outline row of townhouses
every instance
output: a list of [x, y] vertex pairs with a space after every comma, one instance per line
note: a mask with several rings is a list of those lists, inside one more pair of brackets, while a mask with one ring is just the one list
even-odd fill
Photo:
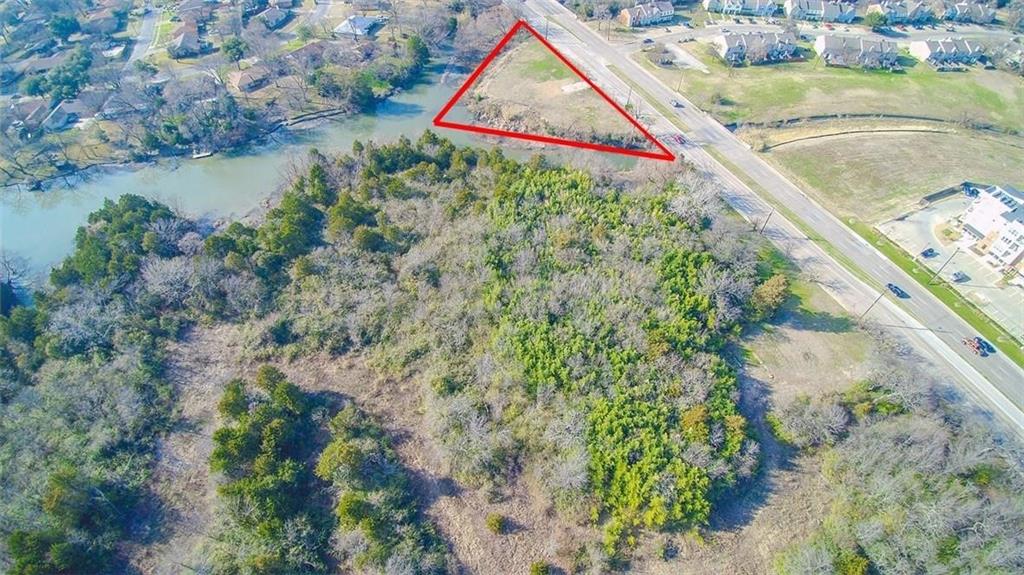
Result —
[[[784, 11], [787, 16], [795, 19], [827, 22], [850, 23], [857, 17], [856, 2], [833, 0], [785, 0]], [[895, 25], [924, 23], [937, 16], [926, 2], [911, 0], [882, 0], [868, 5], [865, 13], [879, 13], [886, 17], [887, 23]], [[702, 4], [707, 11], [729, 15], [758, 16], [773, 16], [779, 8], [773, 0], [703, 0]], [[990, 23], [995, 19], [995, 9], [983, 1], [945, 0], [942, 12], [937, 17], [961, 22]]]
[[891, 41], [862, 36], [847, 36], [828, 34], [817, 37], [814, 46], [815, 51], [827, 66], [847, 67], [880, 68], [892, 69], [898, 67], [898, 49], [896, 43]]

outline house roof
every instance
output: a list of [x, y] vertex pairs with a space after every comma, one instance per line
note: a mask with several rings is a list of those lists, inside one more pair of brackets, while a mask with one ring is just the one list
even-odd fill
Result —
[[748, 32], [744, 33], [730, 33], [722, 35], [722, 40], [727, 49], [731, 49], [735, 47], [740, 47], [746, 50], [756, 49], [760, 47], [769, 48], [777, 48], [781, 46], [796, 46], [796, 39], [795, 35], [789, 32], [778, 33], [770, 32]]
[[354, 15], [349, 17], [335, 28], [334, 31], [339, 34], [368, 35], [374, 27], [382, 23], [382, 19], [375, 17], [367, 17]]
[[983, 46], [973, 41], [967, 40], [962, 37], [947, 37], [947, 38], [935, 40], [925, 40], [914, 43], [919, 45], [923, 44], [927, 48], [928, 57], [939, 55], [964, 54], [969, 55], [979, 54], [984, 51]]
[[288, 18], [289, 12], [276, 7], [271, 7], [259, 13], [256, 17], [262, 20], [269, 27], [273, 28], [278, 26]]
[[634, 5], [632, 8], [625, 8], [623, 11], [629, 14], [631, 20], [641, 20], [674, 15], [674, 8], [671, 2], [658, 1]]

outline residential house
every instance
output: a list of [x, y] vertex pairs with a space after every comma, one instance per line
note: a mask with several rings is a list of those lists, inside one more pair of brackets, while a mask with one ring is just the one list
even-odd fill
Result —
[[110, 91], [104, 90], [89, 90], [81, 93], [76, 98], [59, 102], [46, 116], [39, 126], [46, 131], [61, 131], [79, 121], [94, 117], [104, 103], [110, 96]]
[[310, 69], [315, 68], [323, 63], [325, 53], [330, 46], [329, 43], [323, 40], [317, 40], [290, 52], [284, 57], [288, 60], [304, 69]]
[[717, 12], [725, 14], [760, 16], [771, 16], [777, 11], [777, 5], [774, 0], [703, 0], [702, 4], [707, 12]]
[[335, 33], [341, 35], [347, 35], [355, 37], [360, 36], [367, 36], [371, 35], [375, 28], [383, 24], [385, 20], [381, 17], [369, 17], [352, 15], [333, 29]]
[[266, 85], [271, 77], [270, 71], [264, 66], [256, 65], [244, 70], [236, 71], [229, 74], [229, 80], [232, 86], [240, 92], [247, 93], [252, 92]]
[[256, 19], [262, 22], [265, 27], [269, 30], [275, 30], [283, 26], [290, 16], [290, 11], [281, 9], [276, 7], [270, 7], [256, 15]]
[[633, 8], [624, 8], [619, 15], [619, 20], [625, 25], [631, 27], [641, 27], [670, 22], [675, 18], [674, 8], [671, 2], [663, 1], [644, 2], [638, 1]]
[[192, 57], [198, 56], [202, 50], [202, 44], [197, 26], [193, 23], [186, 23], [181, 26], [175, 31], [170, 44], [167, 49], [169, 55], [176, 59]]
[[112, 7], [107, 8], [89, 13], [86, 18], [82, 21], [81, 27], [82, 31], [89, 34], [106, 35], [112, 34], [121, 28], [123, 12], [119, 11]]
[[983, 188], [972, 188], [977, 194], [974, 200], [961, 217], [964, 238], [972, 250], [984, 256], [986, 263], [999, 270], [1007, 271], [1024, 263], [1024, 193], [1011, 186], [1002, 186], [994, 185]]
[[6, 132], [11, 126], [19, 129], [23, 127], [33, 132], [49, 112], [49, 98], [35, 97], [37, 98], [19, 98], [11, 103], [10, 107], [0, 115], [0, 129]]
[[783, 61], [792, 59], [798, 55], [797, 39], [794, 34], [787, 32], [782, 33], [766, 32], [748, 32], [744, 33], [729, 33], [715, 37], [712, 42], [716, 46], [718, 54], [727, 62], [734, 65], [747, 61], [754, 64]]
[[934, 40], [911, 41], [909, 51], [913, 56], [934, 66], [966, 65], [975, 64], [984, 53], [984, 46], [972, 40], [967, 40], [961, 37], [948, 37], [944, 39]]
[[896, 43], [891, 41], [864, 36], [844, 36], [832, 34], [826, 34], [817, 37], [814, 43], [815, 52], [819, 55], [826, 65], [845, 67], [859, 66], [865, 68], [898, 68], [898, 51]]
[[944, 19], [960, 22], [967, 22], [983, 24], [987, 24], [995, 21], [996, 13], [994, 8], [982, 2], [972, 1], [963, 1], [955, 2], [946, 0], [945, 5], [945, 12], [943, 15]]
[[923, 3], [910, 0], [882, 0], [881, 2], [869, 4], [866, 13], [879, 13], [886, 17], [887, 24], [914, 24], [926, 22], [932, 18], [932, 13], [930, 8]]
[[71, 51], [66, 50], [47, 57], [35, 57], [23, 59], [14, 66], [14, 72], [18, 75], [27, 75], [44, 74], [53, 68], [63, 63], [70, 57]]
[[302, 4], [297, 0], [269, 0], [269, 6], [285, 9], [296, 7], [296, 4]]
[[844, 3], [837, 0], [786, 0], [784, 7], [785, 13], [790, 19], [848, 23], [855, 19], [856, 15], [855, 5], [850, 3]]
[[217, 7], [217, 3], [212, 3], [207, 0], [184, 0], [175, 7], [175, 12], [179, 19], [184, 23], [191, 23], [198, 27], [210, 21], [213, 17], [215, 11]]

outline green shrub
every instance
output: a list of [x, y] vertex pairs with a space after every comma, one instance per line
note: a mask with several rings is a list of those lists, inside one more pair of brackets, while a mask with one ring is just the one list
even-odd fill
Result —
[[506, 529], [506, 520], [504, 516], [498, 513], [491, 513], [487, 515], [485, 523], [488, 530], [495, 534], [499, 535], [504, 533]]
[[552, 572], [551, 567], [547, 562], [541, 561], [536, 561], [531, 564], [529, 573], [532, 575], [548, 575]]

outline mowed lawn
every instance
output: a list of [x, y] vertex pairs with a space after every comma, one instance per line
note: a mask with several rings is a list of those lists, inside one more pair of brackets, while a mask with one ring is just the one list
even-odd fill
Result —
[[1000, 183], [1024, 187], [1024, 138], [992, 137], [964, 131], [953, 133], [892, 133], [843, 135], [796, 142], [774, 148], [763, 155], [796, 179], [802, 188], [835, 213], [875, 224], [913, 208], [923, 196], [966, 180], [982, 183]]
[[759, 122], [826, 114], [880, 114], [920, 115], [956, 121], [967, 119], [1024, 131], [1024, 83], [1012, 75], [1001, 71], [976, 68], [966, 72], [939, 73], [909, 57], [903, 58], [908, 69], [902, 73], [826, 67], [816, 58], [803, 62], [730, 68], [708, 53], [706, 44], [691, 43], [684, 46], [710, 68], [710, 74], [695, 70], [666, 70], [649, 63], [642, 53], [636, 58], [660, 76], [669, 86], [676, 86], [682, 73], [682, 93], [693, 102], [725, 122], [745, 121]]

